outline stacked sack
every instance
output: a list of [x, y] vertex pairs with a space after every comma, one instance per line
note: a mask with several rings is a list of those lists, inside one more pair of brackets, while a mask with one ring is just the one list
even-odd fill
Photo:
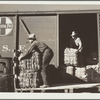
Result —
[[78, 66], [78, 57], [77, 52], [76, 54], [77, 49], [70, 48], [66, 48], [64, 51], [64, 64], [69, 65]]
[[99, 62], [98, 64], [92, 65], [87, 65], [86, 68], [87, 81], [90, 82], [100, 82], [100, 69]]
[[40, 56], [38, 52], [34, 52], [31, 58], [29, 59], [27, 59], [20, 61], [19, 67], [20, 69], [19, 80], [19, 84], [20, 88], [29, 88], [38, 87], [39, 83], [39, 75], [38, 71], [40, 68]]

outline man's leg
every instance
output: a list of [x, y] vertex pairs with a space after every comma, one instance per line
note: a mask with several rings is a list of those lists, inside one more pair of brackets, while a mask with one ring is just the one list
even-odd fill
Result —
[[45, 51], [42, 58], [42, 68], [41, 73], [43, 81], [44, 86], [45, 85], [48, 85], [47, 76], [46, 70], [53, 56], [53, 52], [50, 50], [49, 49], [45, 50]]

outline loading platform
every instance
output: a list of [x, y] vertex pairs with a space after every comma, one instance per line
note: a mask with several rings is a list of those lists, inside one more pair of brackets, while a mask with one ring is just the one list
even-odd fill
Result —
[[92, 84], [89, 83], [85, 84], [87, 83], [83, 84], [70, 84], [58, 85], [54, 85], [47, 88], [27, 88], [15, 89], [15, 92], [33, 92], [31, 93], [35, 92], [39, 92], [43, 93], [48, 92], [58, 92], [69, 93], [73, 93], [78, 90], [78, 92], [84, 92], [88, 93], [86, 92], [99, 93], [100, 91], [100, 83], [90, 83]]

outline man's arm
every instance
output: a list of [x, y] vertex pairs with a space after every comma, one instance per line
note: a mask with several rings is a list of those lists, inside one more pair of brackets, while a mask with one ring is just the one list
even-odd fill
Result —
[[78, 46], [79, 44], [78, 51], [81, 52], [82, 50], [82, 43], [80, 38], [78, 38]]
[[35, 40], [31, 45], [27, 51], [20, 56], [19, 55], [19, 60], [21, 60], [25, 58], [26, 56], [32, 52], [36, 45], [36, 44]]

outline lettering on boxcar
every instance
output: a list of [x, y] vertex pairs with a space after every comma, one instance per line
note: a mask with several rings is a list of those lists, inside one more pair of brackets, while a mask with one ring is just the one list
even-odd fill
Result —
[[[8, 51], [12, 51], [13, 53], [14, 48], [10, 48], [9, 45], [3, 45], [2, 47], [2, 51], [5, 51], [3, 52]], [[26, 51], [25, 46], [26, 45], [19, 45], [19, 50], [24, 51], [22, 50]]]
[[10, 49], [9, 50], [8, 45], [3, 45], [2, 51], [9, 51]]

